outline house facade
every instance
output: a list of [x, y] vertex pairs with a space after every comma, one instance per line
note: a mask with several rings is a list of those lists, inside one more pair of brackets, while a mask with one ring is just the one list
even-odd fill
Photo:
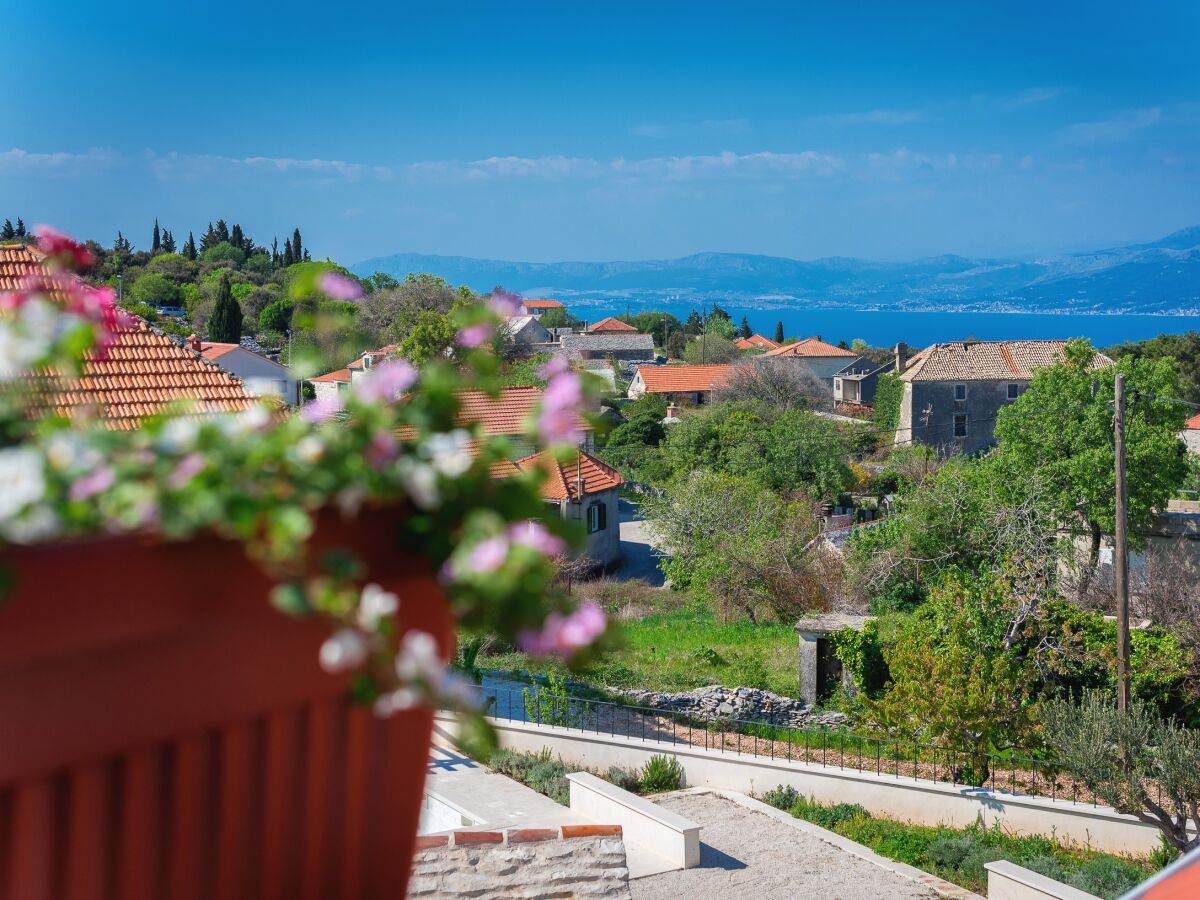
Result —
[[835, 346], [821, 340], [820, 335], [790, 344], [785, 344], [762, 354], [762, 359], [776, 359], [785, 360], [806, 366], [815, 376], [825, 382], [829, 388], [833, 389], [833, 379], [836, 373], [858, 358], [858, 354]]
[[711, 402], [714, 389], [718, 389], [730, 375], [734, 366], [727, 364], [714, 365], [688, 365], [642, 366], [638, 368], [630, 384], [627, 394], [630, 399], [636, 399], [648, 393], [658, 395], [679, 406], [703, 405]]
[[315, 398], [319, 400], [334, 397], [349, 389], [352, 382], [364, 376], [372, 367], [397, 352], [399, 348], [395, 345], [388, 345], [377, 349], [366, 351], [344, 368], [307, 379], [314, 391]]
[[615, 332], [606, 332], [563, 335], [560, 339], [560, 352], [571, 360], [590, 368], [590, 363], [604, 364], [611, 359], [616, 361], [624, 371], [631, 372], [638, 366], [653, 363], [655, 358], [654, 342], [652, 336], [638, 332]]
[[[916, 354], [899, 376], [904, 385], [896, 442], [924, 444], [944, 454], [980, 452], [994, 446], [994, 423], [1001, 410], [1020, 397], [1038, 369], [1064, 362], [1066, 341], [1037, 340], [1033, 341], [971, 341], [936, 344]], [[1093, 368], [1112, 366], [1112, 360], [1098, 353], [1092, 363]]]
[[523, 316], [531, 316], [535, 318], [539, 317], [544, 313], [552, 309], [565, 309], [564, 304], [556, 300], [550, 299], [522, 299], [520, 314]]
[[864, 357], [859, 357], [838, 371], [833, 376], [833, 395], [835, 403], [854, 404], [865, 406], [873, 406], [879, 376], [895, 370], [897, 364], [895, 359], [880, 364]]
[[538, 349], [536, 345], [544, 345], [554, 340], [554, 336], [532, 316], [518, 316], [506, 320], [502, 327], [503, 334], [516, 347], [531, 353]]
[[293, 376], [288, 368], [277, 361], [244, 348], [240, 344], [203, 341], [194, 335], [187, 340], [189, 349], [241, 379], [249, 392], [255, 396], [277, 396], [292, 406], [299, 404], [299, 381]]
[[594, 563], [596, 568], [609, 568], [620, 560], [619, 492], [623, 479], [619, 472], [580, 449], [572, 460], [561, 462], [551, 453], [544, 451], [519, 460], [515, 464], [524, 471], [542, 470], [546, 476], [541, 488], [543, 497], [564, 519], [580, 522], [586, 532], [586, 541], [579, 555]]

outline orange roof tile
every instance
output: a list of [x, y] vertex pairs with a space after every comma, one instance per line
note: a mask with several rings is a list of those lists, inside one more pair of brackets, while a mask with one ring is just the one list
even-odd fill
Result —
[[637, 372], [649, 393], [697, 392], [710, 390], [725, 379], [732, 368], [728, 363], [718, 365], [687, 365], [643, 366], [638, 368]]
[[777, 349], [781, 345], [756, 333], [747, 338], [738, 338], [735, 342], [735, 346], [741, 350], [751, 350], [755, 349], [770, 350]]
[[[34, 391], [32, 404], [46, 411], [73, 418], [95, 415], [113, 430], [135, 429], [143, 419], [160, 412], [168, 403], [184, 398], [196, 399], [205, 411], [238, 411], [255, 403], [239, 379], [130, 314], [130, 324], [119, 328], [103, 358], [92, 352], [85, 356], [80, 376], [67, 378], [45, 369], [31, 374]], [[16, 289], [19, 281], [40, 266], [42, 254], [18, 245], [0, 245], [0, 291]]]
[[614, 317], [608, 317], [600, 320], [588, 327], [587, 332], [592, 333], [629, 332], [638, 332], [637, 328]]
[[351, 372], [349, 368], [343, 368], [308, 379], [309, 382], [324, 383], [349, 383], [351, 380]]
[[[528, 421], [541, 401], [543, 393], [541, 388], [533, 386], [519, 386], [502, 388], [499, 397], [493, 397], [481, 391], [464, 391], [459, 394], [460, 407], [459, 419], [462, 424], [479, 423], [487, 435], [517, 435], [524, 434]], [[590, 430], [590, 424], [581, 419], [580, 426], [586, 430]]]
[[567, 462], [560, 462], [551, 452], [544, 451], [517, 461], [517, 466], [526, 471], [541, 467], [548, 475], [541, 487], [543, 498], [549, 500], [579, 500], [582, 479], [582, 492], [584, 496], [618, 487], [625, 481], [619, 472], [592, 456], [582, 451], [577, 451], [574, 457]]
[[768, 351], [764, 356], [777, 357], [847, 357], [852, 358], [858, 356], [852, 351], [843, 349], [823, 341], [816, 337], [809, 338], [792, 344], [787, 344]]
[[240, 344], [234, 343], [225, 343], [201, 342], [199, 352], [205, 359], [214, 360], [236, 349], [240, 349]]
[[564, 304], [559, 301], [552, 299], [522, 299], [521, 305], [530, 309], [543, 309], [564, 308]]
[[1185, 423], [1185, 428], [1190, 429], [1200, 429], [1200, 412], [1190, 418]]
[[[1030, 380], [1038, 369], [1056, 365], [1064, 362], [1067, 340], [1010, 340], [1006, 341], [970, 341], [946, 342], [925, 348], [910, 359], [899, 379], [906, 381]], [[1097, 352], [1089, 367], [1094, 370], [1113, 365], [1113, 360]]]

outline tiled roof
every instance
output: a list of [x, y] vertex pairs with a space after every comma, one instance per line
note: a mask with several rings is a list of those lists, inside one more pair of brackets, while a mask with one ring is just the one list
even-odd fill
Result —
[[1200, 412], [1190, 418], [1185, 423], [1185, 428], [1190, 429], [1200, 429]]
[[226, 343], [200, 342], [200, 347], [199, 352], [205, 359], [214, 360], [236, 349], [240, 349], [240, 344], [234, 343]]
[[[543, 390], [535, 386], [503, 387], [499, 397], [492, 397], [482, 391], [463, 391], [458, 395], [460, 404], [459, 419], [462, 424], [479, 423], [487, 435], [519, 435], [525, 432], [528, 421], [541, 401]], [[590, 426], [584, 419], [579, 423], [586, 431]]]
[[584, 353], [599, 353], [639, 351], [644, 359], [651, 361], [654, 357], [654, 341], [652, 335], [635, 332], [629, 333], [607, 332], [563, 335], [560, 340], [562, 350], [569, 355], [578, 356]]
[[712, 365], [642, 366], [637, 370], [648, 392], [653, 393], [708, 391], [727, 377], [733, 367], [728, 364]]
[[779, 348], [780, 344], [761, 335], [756, 333], [747, 338], [738, 338], [734, 345], [741, 350], [752, 350], [756, 349], [767, 350], [773, 350]]
[[[114, 342], [102, 358], [89, 352], [78, 377], [64, 378], [48, 370], [35, 373], [35, 404], [48, 411], [73, 418], [95, 414], [114, 430], [136, 429], [141, 419], [160, 412], [169, 402], [188, 397], [197, 400], [205, 411], [238, 411], [255, 402], [238, 379], [135, 316], [128, 315], [129, 323], [116, 331]], [[40, 263], [40, 255], [18, 246], [0, 246], [0, 291], [16, 289], [18, 281]]]
[[364, 357], [370, 356], [372, 364], [373, 364], [398, 351], [398, 345], [388, 345], [377, 349], [365, 351], [355, 360], [348, 365], [348, 369], [357, 370], [364, 368]]
[[621, 332], [638, 332], [637, 328], [614, 317], [607, 317], [596, 322], [588, 327], [587, 332], [592, 333]]
[[[917, 381], [1030, 380], [1037, 369], [1063, 363], [1066, 340], [1014, 340], [1009, 341], [990, 341], [950, 342], [933, 345], [921, 351], [912, 358], [900, 378], [908, 382]], [[1091, 369], [1105, 368], [1113, 364], [1110, 358], [1098, 353], [1092, 361]]]
[[339, 370], [334, 371], [308, 379], [308, 381], [318, 383], [349, 383], [351, 380], [351, 372], [349, 368], [344, 368]]
[[770, 350], [763, 355], [773, 357], [853, 357], [857, 355], [852, 351], [840, 348], [823, 341], [816, 337], [809, 338], [792, 344], [786, 344]]
[[594, 457], [582, 451], [577, 451], [569, 461], [561, 462], [547, 450], [517, 461], [519, 468], [528, 471], [538, 466], [549, 473], [541, 488], [543, 498], [549, 500], [578, 500], [580, 495], [580, 481], [582, 478], [582, 492], [585, 496], [620, 486], [624, 481], [620, 473]]
[[523, 299], [520, 304], [529, 309], [541, 309], [564, 308], [564, 304], [556, 300], [550, 299]]

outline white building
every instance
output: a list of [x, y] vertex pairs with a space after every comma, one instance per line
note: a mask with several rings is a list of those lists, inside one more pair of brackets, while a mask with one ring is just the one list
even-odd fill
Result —
[[227, 372], [240, 378], [246, 387], [247, 392], [255, 396], [278, 396], [294, 407], [299, 404], [299, 383], [287, 367], [277, 361], [244, 348], [240, 344], [204, 341], [193, 335], [187, 341], [187, 347]]

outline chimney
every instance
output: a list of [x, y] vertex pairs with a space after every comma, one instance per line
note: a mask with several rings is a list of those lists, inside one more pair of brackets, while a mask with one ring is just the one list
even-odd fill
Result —
[[202, 341], [194, 332], [187, 338], [187, 342], [190, 349], [198, 353], [202, 351]]
[[671, 402], [668, 406], [666, 411], [666, 415], [667, 419], [675, 419], [677, 414], [677, 408], [674, 402]]
[[898, 342], [895, 347], [895, 362], [894, 373], [898, 375], [904, 372], [907, 362], [907, 346], [902, 342]]

